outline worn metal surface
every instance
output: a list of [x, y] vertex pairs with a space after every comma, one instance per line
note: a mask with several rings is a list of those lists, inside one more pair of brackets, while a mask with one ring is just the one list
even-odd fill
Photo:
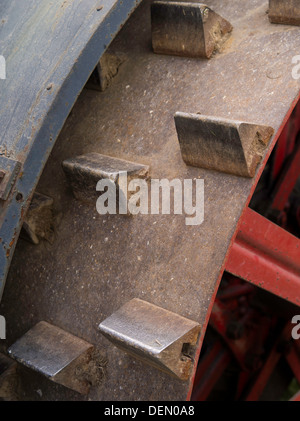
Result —
[[195, 322], [147, 302], [139, 299], [134, 299], [123, 305], [119, 310], [100, 323], [99, 328], [102, 333], [116, 345], [130, 354], [155, 367], [183, 380], [188, 380], [190, 376], [197, 343], [200, 331], [200, 325]]
[[86, 85], [87, 88], [103, 91], [109, 87], [112, 82], [113, 78], [117, 75], [119, 68], [126, 59], [126, 55], [118, 55], [113, 53], [108, 50], [103, 55], [100, 60], [92, 74]]
[[26, 239], [30, 241], [34, 244], [38, 244], [42, 238], [51, 241], [52, 236], [53, 232], [54, 221], [53, 210], [53, 199], [47, 196], [41, 194], [37, 192], [35, 192], [30, 203], [29, 208], [26, 213], [21, 232], [21, 237]]
[[272, 23], [286, 24], [291, 25], [300, 25], [300, 4], [299, 0], [269, 0], [269, 18]]
[[13, 366], [15, 366], [16, 362], [11, 359], [5, 355], [1, 353], [0, 356], [0, 377], [8, 370]]
[[194, 57], [201, 57], [210, 58], [215, 51], [218, 51], [227, 38], [232, 29], [232, 25], [225, 19], [220, 16], [204, 4], [189, 2], [155, 1], [152, 5], [151, 9], [152, 29], [152, 45], [155, 53]]
[[0, 54], [4, 57], [6, 66], [6, 79], [0, 81], [1, 112], [0, 117], [0, 155], [19, 161], [22, 165], [22, 170], [7, 201], [0, 203], [0, 300], [3, 292], [5, 280], [18, 235], [22, 225], [24, 215], [37, 182], [58, 134], [79, 94], [103, 53], [132, 11], [140, 0], [107, 0], [102, 4], [97, 0], [59, 0], [49, 1], [32, 0], [24, 2], [5, 0], [0, 4]]
[[176, 112], [175, 117], [175, 122], [183, 159], [187, 165], [203, 168], [212, 169], [242, 176], [249, 177], [254, 177], [258, 165], [261, 160], [265, 150], [274, 132], [273, 128], [249, 123], [192, 114]]
[[[100, 154], [96, 153], [91, 153], [66, 160], [62, 163], [64, 171], [71, 186], [75, 197], [80, 200], [95, 204], [100, 194], [97, 190], [97, 183], [101, 180], [109, 180], [118, 190], [118, 196], [119, 200], [126, 200], [126, 209], [127, 207], [127, 197], [128, 199], [127, 185], [130, 180], [134, 178], [147, 178], [149, 171], [149, 167], [145, 165], [140, 164], [118, 159]], [[122, 177], [126, 172], [126, 186], [122, 181]]]
[[[299, 96], [299, 81], [292, 79], [292, 56], [299, 54], [300, 28], [293, 26], [270, 25], [267, 14], [268, 1], [212, 0], [207, 4], [230, 21], [235, 28], [223, 52], [208, 60], [197, 60], [153, 54], [151, 43], [150, 3], [146, 0], [130, 19], [114, 43], [114, 50], [126, 53], [128, 58], [120, 68], [110, 87], [104, 92], [85, 90], [79, 98], [55, 146], [39, 183], [38, 191], [53, 198], [55, 210], [64, 213], [53, 245], [42, 242], [37, 246], [20, 241], [17, 246], [0, 309], [7, 321], [7, 340], [3, 344], [9, 345], [40, 320], [46, 320], [93, 344], [104, 353], [108, 360], [106, 380], [102, 389], [91, 390], [88, 399], [101, 400], [184, 400], [190, 392], [191, 382], [182, 382], [136, 360], [114, 347], [98, 330], [98, 324], [135, 296], [197, 322], [202, 326], [200, 344], [205, 333], [205, 328], [230, 245], [237, 229], [240, 217], [253, 192], [258, 179], [285, 120]], [[116, 215], [99, 216], [94, 207], [82, 204], [74, 199], [61, 167], [62, 160], [91, 152], [96, 152], [151, 166], [151, 178], [205, 179], [205, 217], [201, 226], [185, 226], [185, 215], [137, 215], [133, 218]], [[246, 178], [188, 166], [182, 160], [174, 122], [174, 115], [179, 110], [271, 126], [276, 131], [253, 178]], [[54, 384], [31, 378], [25, 382], [23, 398], [72, 400], [85, 399]], [[35, 392], [36, 388], [43, 391], [42, 398]]]
[[17, 373], [16, 375], [17, 364], [14, 360], [1, 353], [0, 354], [0, 401], [2, 400], [6, 401], [17, 400], [17, 396], [16, 392], [17, 386]]
[[45, 322], [40, 322], [32, 328], [8, 349], [8, 354], [19, 362], [27, 367], [40, 373], [51, 380], [83, 394], [88, 394], [90, 387], [89, 383], [82, 378], [78, 377], [77, 373], [83, 371], [81, 367], [87, 365], [91, 358], [94, 347], [85, 341], [57, 327]]
[[0, 172], [1, 170], [0, 177], [0, 199], [5, 200], [6, 200], [12, 188], [21, 167], [21, 163], [15, 160], [7, 158], [6, 156], [0, 156]]
[[[270, 206], [270, 212], [274, 211], [280, 214], [285, 211], [285, 207], [292, 192], [296, 185], [297, 181], [299, 177], [300, 159], [300, 137], [299, 135], [297, 140], [296, 138], [296, 144], [294, 149], [290, 155], [285, 165], [284, 171], [283, 171], [274, 184], [274, 188], [272, 192], [272, 202]], [[299, 120], [299, 127], [300, 125], [300, 118]]]

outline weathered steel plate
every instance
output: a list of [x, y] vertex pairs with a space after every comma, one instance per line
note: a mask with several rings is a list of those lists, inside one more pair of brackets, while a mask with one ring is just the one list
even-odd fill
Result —
[[0, 99], [1, 103], [0, 122], [0, 155], [19, 161], [23, 166], [13, 190], [6, 201], [0, 201], [0, 301], [2, 294], [6, 276], [30, 196], [38, 181], [41, 172], [64, 122], [79, 94], [103, 53], [121, 27], [140, 0], [106, 0], [102, 2], [98, 0], [30, 0], [21, 2], [17, 0], [2, 0], [0, 6], [0, 55], [4, 60], [6, 79], [0, 81]]
[[6, 157], [7, 156], [0, 156], [0, 199], [2, 200], [6, 200], [13, 186], [21, 167], [21, 166], [20, 162], [14, 160]]
[[[37, 322], [44, 319], [88, 341], [104, 352], [108, 360], [105, 387], [90, 392], [89, 399], [102, 400], [184, 400], [190, 392], [190, 383], [175, 379], [130, 357], [112, 345], [97, 329], [99, 323], [133, 298], [137, 297], [197, 322], [203, 327], [202, 338], [230, 245], [245, 206], [249, 201], [262, 170], [285, 120], [299, 96], [299, 82], [292, 77], [292, 57], [299, 54], [300, 28], [271, 25], [266, 14], [268, 5], [266, 0], [244, 1], [236, 0], [208, 1], [208, 6], [232, 23], [234, 28], [230, 39], [221, 53], [209, 59], [192, 59], [152, 54], [151, 42], [150, 2], [146, 0], [135, 13], [114, 42], [114, 49], [128, 56], [106, 92], [84, 90], [70, 116], [47, 164], [38, 187], [39, 192], [54, 198], [55, 211], [62, 214], [62, 220], [56, 231], [56, 239], [53, 245], [44, 242], [37, 246], [19, 242], [12, 264], [0, 311], [7, 318], [7, 341], [9, 345]], [[160, 179], [203, 179], [205, 187], [205, 213], [203, 225], [187, 227], [184, 215], [137, 215], [132, 218], [120, 215], [99, 216], [94, 206], [86, 206], [75, 200], [61, 168], [62, 160], [91, 151], [150, 166], [150, 177]], [[177, 111], [195, 113], [271, 126], [275, 134], [253, 179], [187, 166], [182, 160], [173, 117]], [[45, 382], [39, 385], [45, 399], [83, 399]], [[38, 399], [32, 378], [27, 382], [26, 397]]]

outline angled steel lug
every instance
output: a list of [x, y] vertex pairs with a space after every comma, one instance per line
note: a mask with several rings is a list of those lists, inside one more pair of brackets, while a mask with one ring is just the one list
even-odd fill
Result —
[[0, 400], [9, 401], [13, 401], [17, 400], [16, 391], [16, 387], [18, 382], [16, 373], [17, 363], [13, 360], [0, 352]]
[[[45, 322], [39, 322], [22, 337], [8, 349], [9, 355], [23, 365], [40, 373], [55, 382], [83, 394], [88, 394], [92, 382], [90, 379], [90, 366], [93, 361], [94, 346], [89, 343], [57, 327]], [[82, 374], [87, 373], [87, 378]]]
[[53, 235], [53, 224], [54, 226], [53, 217], [53, 199], [37, 192], [35, 192], [33, 196], [30, 204], [25, 216], [20, 236], [24, 239], [28, 240], [34, 244], [39, 244], [40, 239], [45, 239], [50, 240]]
[[139, 299], [132, 299], [99, 325], [100, 331], [113, 343], [120, 348], [131, 355], [167, 373], [186, 381], [190, 376], [200, 330], [199, 324], [174, 313]]
[[300, 0], [269, 0], [269, 19], [271, 23], [284, 24], [291, 25], [295, 25], [300, 26]]
[[227, 39], [233, 28], [231, 24], [204, 4], [200, 3], [187, 2], [161, 1], [155, 1], [152, 5], [151, 9], [152, 29], [152, 45], [155, 53], [194, 57], [199, 57], [210, 58], [214, 52], [219, 50], [221, 46]]
[[97, 90], [102, 92], [106, 90], [110, 85], [113, 79], [118, 73], [119, 69], [122, 64], [126, 59], [125, 55], [121, 53], [105, 52], [98, 63], [86, 85], [86, 88], [91, 89]]
[[71, 186], [75, 197], [80, 200], [95, 204], [99, 194], [96, 190], [97, 183], [101, 180], [105, 179], [109, 180], [116, 185], [119, 194], [119, 198], [121, 197], [127, 200], [127, 185], [132, 179], [137, 178], [146, 179], [148, 176], [149, 168], [148, 166], [119, 159], [95, 153], [88, 154], [65, 160], [62, 164], [64, 171]]
[[273, 128], [261, 125], [194, 114], [184, 113], [179, 112], [175, 114], [175, 123], [181, 150], [182, 158], [187, 165], [214, 170], [246, 177], [254, 177], [257, 167], [274, 132]]
[[15, 160], [8, 158], [4, 156], [0, 156], [0, 199], [5, 200], [7, 199], [21, 167], [21, 163]]
[[0, 354], [0, 378], [6, 374], [6, 373], [11, 371], [15, 369], [17, 365], [17, 363], [12, 359], [5, 355], [1, 353]]

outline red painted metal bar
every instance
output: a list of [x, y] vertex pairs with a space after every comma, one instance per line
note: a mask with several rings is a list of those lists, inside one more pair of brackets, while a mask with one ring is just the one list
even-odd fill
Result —
[[274, 344], [263, 366], [251, 387], [245, 398], [245, 401], [258, 401], [262, 394], [270, 378], [270, 377], [274, 370], [282, 355], [279, 349], [279, 344], [283, 341], [287, 341], [291, 336], [291, 326], [289, 322], [283, 330], [281, 335], [278, 338]]
[[281, 356], [281, 354], [274, 348], [270, 354], [268, 358], [256, 380], [251, 390], [248, 394], [245, 400], [246, 401], [258, 401], [266, 386], [271, 375], [279, 360]]
[[195, 385], [197, 385], [194, 390], [191, 399], [193, 401], [205, 401], [208, 397], [216, 383], [221, 376], [228, 365], [231, 359], [231, 355], [226, 349], [221, 342], [222, 341], [217, 341], [209, 352], [205, 355], [203, 359], [199, 364], [196, 375], [195, 380]]
[[236, 239], [231, 249], [229, 257], [226, 264], [226, 270], [230, 273], [262, 288], [276, 295], [297, 305], [300, 305], [300, 240], [254, 211], [249, 208], [245, 210]]
[[274, 191], [274, 194], [271, 206], [272, 209], [279, 211], [283, 211], [288, 201], [289, 197], [292, 192], [299, 177], [300, 165], [300, 143], [299, 141], [292, 155], [288, 160], [286, 164], [282, 174], [278, 181]]
[[239, 283], [239, 285], [235, 285], [229, 288], [226, 288], [225, 291], [219, 291], [218, 294], [218, 299], [221, 300], [231, 300], [235, 298], [243, 296], [252, 293], [255, 287], [251, 285], [247, 284], [240, 285]]
[[284, 128], [277, 142], [277, 146], [274, 152], [274, 161], [272, 171], [272, 178], [273, 180], [277, 178], [279, 174], [286, 156], [288, 138], [289, 126], [289, 121]]
[[287, 353], [285, 357], [294, 375], [298, 382], [299, 384], [300, 382], [300, 357], [294, 345], [291, 349], [290, 352]]
[[284, 128], [277, 142], [277, 146], [274, 152], [274, 159], [272, 169], [272, 180], [276, 180], [279, 175], [282, 168], [285, 160], [288, 155], [291, 154], [294, 148], [296, 137], [300, 129], [300, 103], [295, 108]]
[[250, 379], [252, 373], [249, 371], [241, 371], [239, 375], [236, 394], [235, 399], [235, 401], [238, 401], [241, 397]]

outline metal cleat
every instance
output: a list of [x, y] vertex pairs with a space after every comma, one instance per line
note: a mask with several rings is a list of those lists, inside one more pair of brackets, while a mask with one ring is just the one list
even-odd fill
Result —
[[39, 244], [40, 239], [46, 239], [52, 242], [54, 221], [52, 208], [53, 206], [53, 199], [37, 192], [35, 192], [32, 199], [25, 217], [23, 224], [21, 233], [21, 237], [35, 244]]
[[196, 167], [210, 169], [246, 177], [254, 177], [258, 165], [274, 131], [271, 127], [249, 123], [193, 114], [177, 112], [175, 115], [175, 122], [183, 160], [188, 165]]
[[200, 3], [164, 1], [157, 1], [152, 4], [151, 10], [152, 26], [152, 45], [155, 53], [194, 57], [199, 57], [210, 58], [214, 52], [219, 50], [221, 46], [227, 39], [229, 34], [233, 28], [231, 24], [204, 4]]
[[200, 330], [199, 324], [174, 313], [139, 299], [132, 299], [100, 324], [99, 328], [103, 335], [107, 337], [113, 343], [120, 348], [135, 357], [167, 373], [177, 377], [183, 380], [188, 380], [190, 376]]
[[[91, 386], [97, 385], [101, 382], [102, 374], [101, 361], [98, 365], [95, 361], [95, 353], [93, 345], [57, 327], [42, 321], [37, 324], [9, 348], [8, 352], [10, 356], [25, 366], [36, 371], [50, 379], [50, 380], [83, 394], [88, 394]], [[93, 371], [93, 376], [90, 375]]]
[[291, 25], [295, 25], [300, 26], [300, 4], [299, 0], [269, 0], [269, 19], [271, 23], [284, 24]]
[[8, 401], [12, 401], [17, 400], [17, 396], [16, 391], [18, 381], [17, 380], [16, 371], [17, 363], [5, 355], [0, 352], [0, 400]]
[[[95, 153], [90, 153], [85, 155], [79, 156], [72, 159], [65, 160], [63, 163], [63, 168], [72, 188], [75, 197], [82, 201], [95, 204], [99, 194], [96, 190], [97, 183], [101, 180], [106, 179], [111, 181], [117, 188], [120, 198], [127, 200], [127, 185], [132, 179], [139, 178], [147, 178], [149, 170], [148, 166], [127, 161]], [[124, 173], [124, 180], [120, 175]], [[124, 206], [127, 207], [127, 201]]]
[[106, 90], [110, 85], [113, 79], [118, 73], [119, 69], [122, 64], [126, 59], [125, 55], [121, 53], [106, 52], [101, 58], [99, 62], [93, 72], [89, 80], [86, 85], [86, 88], [91, 89], [98, 90], [102, 92]]

